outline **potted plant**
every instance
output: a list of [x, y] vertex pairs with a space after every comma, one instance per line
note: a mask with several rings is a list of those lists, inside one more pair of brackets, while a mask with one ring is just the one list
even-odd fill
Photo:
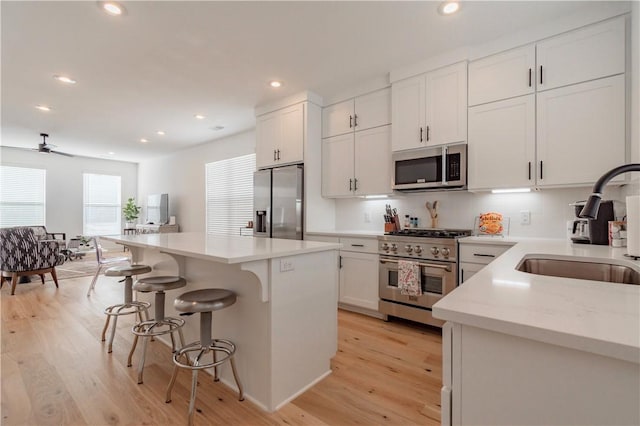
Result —
[[133, 228], [135, 225], [135, 221], [138, 219], [141, 208], [135, 204], [135, 199], [131, 196], [127, 201], [127, 202], [123, 209], [123, 215], [126, 222], [126, 228]]

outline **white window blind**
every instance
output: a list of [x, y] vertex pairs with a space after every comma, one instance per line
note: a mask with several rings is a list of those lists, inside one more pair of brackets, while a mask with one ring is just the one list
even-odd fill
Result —
[[239, 235], [240, 229], [246, 226], [248, 221], [253, 220], [253, 174], [255, 170], [256, 160], [255, 154], [251, 154], [206, 164], [206, 228], [208, 234]]
[[83, 186], [84, 190], [83, 199], [83, 234], [88, 236], [121, 234], [121, 176], [116, 176], [85, 173], [83, 176]]
[[45, 225], [45, 194], [46, 170], [2, 165], [0, 169], [0, 227]]

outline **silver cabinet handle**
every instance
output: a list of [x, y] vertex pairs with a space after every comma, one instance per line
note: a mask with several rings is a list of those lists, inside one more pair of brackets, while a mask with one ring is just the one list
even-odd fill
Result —
[[528, 178], [530, 181], [532, 177], [531, 176], [531, 162], [528, 162]]
[[280, 151], [278, 148], [277, 153], [277, 160], [280, 160]]
[[353, 179], [349, 179], [349, 191], [353, 191]]
[[356, 178], [354, 178], [354, 189], [352, 190], [357, 191], [358, 187], [357, 186], [358, 179]]
[[349, 123], [350, 121], [349, 127], [352, 128], [353, 126], [353, 117], [351, 114], [349, 117]]
[[540, 179], [543, 180], [543, 162], [541, 159], [540, 164]]
[[423, 129], [424, 128], [420, 127], [420, 142], [423, 142]]
[[273, 160], [275, 161], [277, 160], [276, 155], [276, 151], [274, 148], [273, 155]]
[[364, 244], [351, 244], [352, 247], [364, 247]]
[[430, 137], [430, 126], [426, 126], [426, 141], [429, 141]]
[[473, 255], [477, 257], [489, 257], [494, 258], [497, 256], [490, 254], [482, 254], [474, 253]]
[[529, 68], [528, 73], [529, 73], [528, 78], [528, 86], [531, 87], [532, 85], [532, 70], [533, 69]]
[[544, 66], [540, 65], [540, 85], [544, 84], [543, 83], [543, 67]]
[[354, 127], [357, 127], [358, 123], [357, 125], [357, 114], [354, 114]]

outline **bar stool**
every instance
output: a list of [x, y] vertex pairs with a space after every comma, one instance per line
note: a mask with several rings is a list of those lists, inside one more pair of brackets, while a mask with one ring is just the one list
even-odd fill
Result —
[[[131, 359], [137, 343], [138, 337], [143, 337], [142, 357], [140, 359], [138, 370], [138, 384], [143, 384], [143, 371], [145, 363], [146, 352], [148, 340], [156, 336], [169, 334], [171, 338], [173, 352], [184, 346], [184, 339], [182, 331], [185, 321], [181, 319], [165, 316], [165, 291], [180, 288], [186, 286], [186, 279], [175, 276], [155, 276], [151, 277], [144, 277], [136, 281], [132, 289], [139, 292], [155, 292], [154, 309], [154, 319], [139, 322], [131, 328], [135, 337], [129, 357], [127, 366], [131, 367]], [[180, 346], [176, 346], [176, 340], [174, 335], [177, 331], [180, 342]]]
[[[174, 302], [175, 309], [185, 315], [200, 313], [200, 341], [191, 343], [174, 353], [173, 360], [175, 365], [173, 374], [167, 390], [166, 403], [171, 402], [171, 392], [176, 379], [179, 367], [192, 370], [192, 384], [189, 408], [189, 425], [193, 425], [193, 421], [197, 382], [197, 371], [214, 367], [214, 381], [219, 380], [217, 367], [226, 361], [230, 361], [234, 378], [238, 388], [240, 401], [244, 401], [243, 390], [237, 374], [234, 357], [236, 347], [231, 341], [223, 339], [213, 339], [211, 335], [212, 311], [220, 310], [232, 305], [236, 302], [236, 294], [230, 290], [212, 288], [193, 291], [185, 293], [176, 298]], [[203, 363], [203, 355], [212, 354], [212, 362]], [[188, 352], [198, 352], [190, 364]], [[217, 352], [223, 352], [223, 358], [218, 360], [216, 356]], [[187, 359], [185, 364], [179, 360], [183, 355]]]
[[108, 343], [108, 353], [112, 353], [112, 345], [115, 335], [118, 317], [123, 315], [138, 314], [140, 321], [143, 321], [142, 312], [144, 312], [148, 320], [148, 309], [151, 305], [146, 302], [133, 301], [133, 294], [132, 289], [133, 283], [132, 276], [141, 274], [151, 272], [152, 268], [146, 265], [136, 265], [129, 265], [115, 266], [110, 268], [105, 271], [105, 276], [113, 276], [126, 277], [119, 282], [124, 281], [124, 303], [110, 306], [103, 311], [107, 315], [105, 325], [102, 332], [102, 341], [105, 341], [106, 332], [112, 315], [114, 319]]

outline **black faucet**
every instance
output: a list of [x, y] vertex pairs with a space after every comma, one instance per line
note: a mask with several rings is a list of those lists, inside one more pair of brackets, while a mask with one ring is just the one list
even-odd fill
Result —
[[592, 193], [578, 216], [581, 218], [596, 219], [602, 196], [602, 192], [606, 184], [614, 177], [620, 174], [633, 171], [640, 172], [640, 163], [631, 163], [633, 164], [628, 164], [617, 167], [607, 172], [599, 178], [593, 187]]

